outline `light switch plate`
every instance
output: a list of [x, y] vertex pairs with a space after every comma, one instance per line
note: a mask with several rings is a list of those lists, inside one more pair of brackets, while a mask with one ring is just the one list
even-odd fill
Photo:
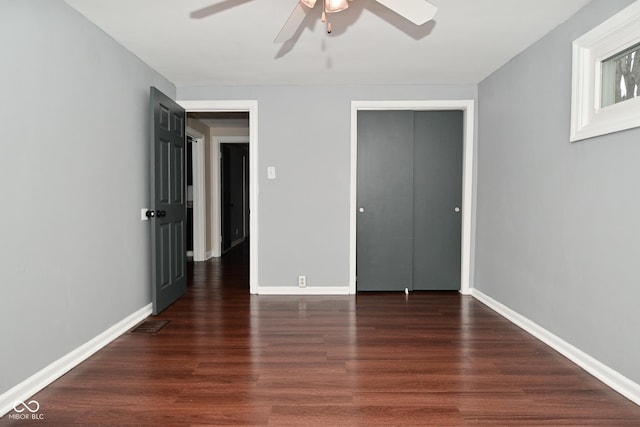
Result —
[[274, 166], [271, 166], [267, 167], [267, 178], [270, 179], [275, 179], [276, 177], [276, 169]]

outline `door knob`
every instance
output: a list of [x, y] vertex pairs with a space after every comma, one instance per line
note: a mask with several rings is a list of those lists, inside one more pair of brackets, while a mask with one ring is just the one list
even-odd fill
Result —
[[145, 214], [147, 218], [151, 218], [155, 217], [155, 211], [151, 210], [147, 210]]
[[361, 213], [365, 211], [365, 209], [361, 207], [360, 209], [359, 207], [359, 212], [361, 212]]
[[459, 207], [455, 207], [454, 210], [454, 212], [458, 213], [459, 211], [460, 213], [460, 208]]
[[166, 211], [160, 210], [158, 212], [157, 210], [156, 216], [159, 217], [165, 217], [166, 215]]

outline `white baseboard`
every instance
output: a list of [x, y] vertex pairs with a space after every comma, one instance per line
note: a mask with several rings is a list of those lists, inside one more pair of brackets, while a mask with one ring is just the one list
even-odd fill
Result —
[[640, 405], [640, 385], [632, 381], [606, 365], [590, 356], [539, 325], [502, 304], [476, 289], [472, 289], [471, 294], [473, 297], [513, 323], [523, 329], [560, 353], [611, 388], [638, 405]]
[[295, 286], [258, 286], [256, 294], [263, 295], [349, 295], [349, 286], [310, 286], [303, 288]]
[[140, 322], [152, 313], [152, 304], [149, 304], [135, 312], [92, 339], [51, 364], [22, 382], [18, 384], [0, 396], [0, 418], [13, 409], [13, 405], [18, 401], [25, 401], [82, 362]]
[[205, 254], [205, 261], [210, 259], [214, 257], [214, 252], [213, 250], [211, 251], [207, 251]]

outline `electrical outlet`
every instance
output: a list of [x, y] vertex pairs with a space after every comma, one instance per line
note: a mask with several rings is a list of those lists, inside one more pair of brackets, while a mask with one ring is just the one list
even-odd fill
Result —
[[301, 275], [299, 276], [298, 277], [298, 284], [299, 288], [306, 288], [306, 276], [302, 275]]
[[149, 219], [146, 215], [146, 214], [148, 210], [147, 208], [142, 208], [141, 211], [141, 218], [139, 218], [143, 221], [147, 221]]

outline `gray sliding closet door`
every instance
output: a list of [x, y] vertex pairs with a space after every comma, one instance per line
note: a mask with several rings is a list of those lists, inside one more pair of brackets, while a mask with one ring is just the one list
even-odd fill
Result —
[[357, 250], [357, 291], [447, 290], [460, 289], [461, 214], [463, 125], [463, 112], [457, 111], [359, 111], [358, 115]]
[[415, 113], [414, 127], [415, 131], [414, 160], [414, 290], [459, 290], [461, 269], [461, 216], [462, 186], [463, 111], [422, 111]]
[[398, 290], [411, 289], [413, 280], [413, 119], [412, 112], [400, 111], [359, 111], [358, 116], [358, 129], [357, 236], [357, 289], [363, 291]]

